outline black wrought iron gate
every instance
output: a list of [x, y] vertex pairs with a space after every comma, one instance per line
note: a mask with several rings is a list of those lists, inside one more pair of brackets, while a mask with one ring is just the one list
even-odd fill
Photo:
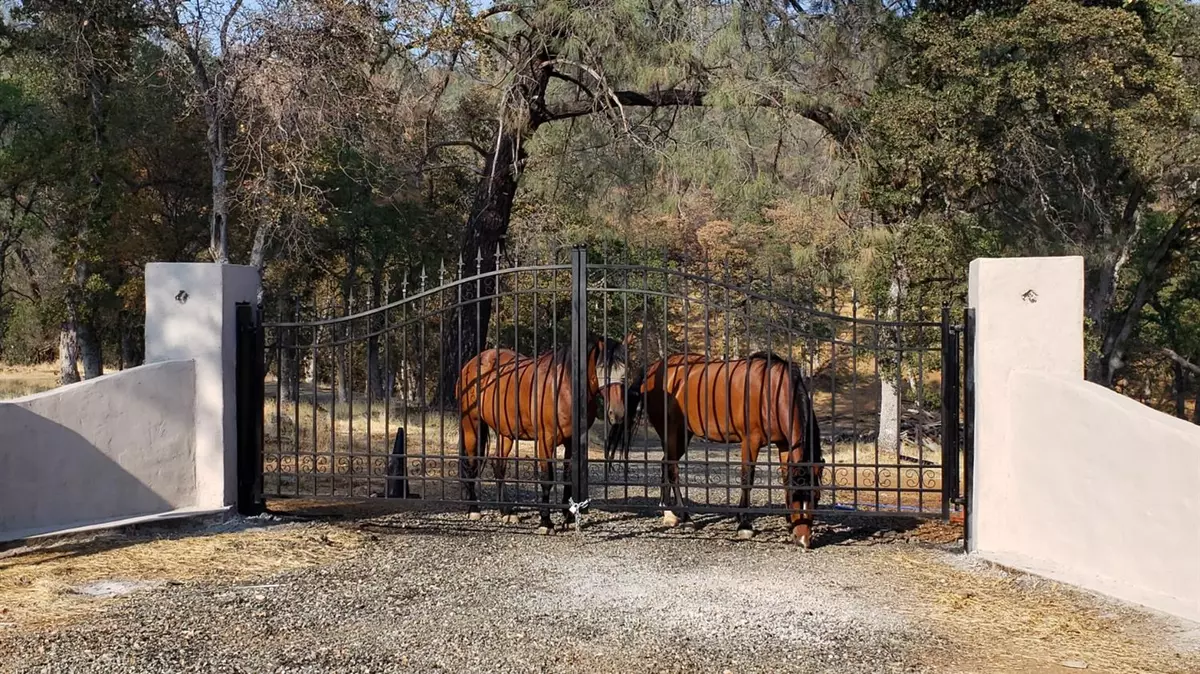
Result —
[[[658, 511], [666, 474], [662, 442], [641, 412], [633, 428], [627, 456], [609, 446], [622, 405], [628, 410], [642, 373], [664, 358], [688, 353], [717, 376], [725, 364], [757, 353], [801, 367], [818, 422], [825, 464], [817, 513], [839, 511], [949, 517], [964, 504], [962, 331], [948, 306], [929, 312], [904, 297], [869, 303], [852, 291], [757, 275], [739, 261], [676, 260], [662, 253], [613, 244], [619, 250], [576, 248], [521, 262], [495, 254], [493, 271], [466, 276], [462, 262], [406, 276], [360, 311], [348, 294], [318, 287], [307, 296], [275, 292], [263, 308], [242, 307], [238, 311], [239, 508], [247, 512], [274, 498], [417, 498], [465, 508], [478, 503], [484, 511], [537, 508], [542, 490], [549, 485], [557, 503], [569, 484], [574, 501], [594, 508]], [[551, 394], [557, 406], [568, 393], [571, 434], [569, 472], [560, 447], [548, 476], [532, 437], [503, 441], [492, 427], [483, 462], [466, 461], [467, 408], [455, 391], [473, 357], [500, 364], [511, 352], [515, 369], [545, 354], [551, 376], [536, 384], [549, 393], [538, 399], [519, 396], [520, 381], [485, 380], [497, 393], [475, 405], [516, 398], [512, 419], [522, 419]], [[674, 464], [686, 509], [708, 513], [741, 512], [742, 448], [708, 440], [689, 426], [687, 452]], [[787, 460], [767, 447], [759, 455], [750, 512], [782, 513]], [[625, 345], [625, 374], [594, 397], [589, 390], [588, 347], [597, 335]], [[588, 429], [589, 399], [594, 401], [598, 420]], [[723, 398], [719, 391], [709, 391], [710, 408]], [[473, 485], [477, 502], [463, 485]]]

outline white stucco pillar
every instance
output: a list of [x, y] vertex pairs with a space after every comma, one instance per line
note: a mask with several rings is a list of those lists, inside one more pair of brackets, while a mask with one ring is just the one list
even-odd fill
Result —
[[[975, 309], [975, 447], [969, 528], [971, 551], [1006, 548], [1002, 542], [989, 540], [989, 536], [1004, 536], [1013, 529], [1008, 501], [1012, 491], [1006, 487], [1013, 477], [1009, 448], [1009, 375], [1015, 370], [1025, 370], [1077, 380], [1084, 377], [1084, 258], [1073, 257], [976, 259], [969, 266], [969, 307]], [[1049, 490], [1060, 476], [1046, 475]]]
[[207, 263], [152, 263], [147, 265], [145, 277], [146, 295], [145, 348], [147, 363], [189, 359], [195, 361], [195, 427], [196, 484], [197, 508], [214, 508], [234, 505], [236, 497], [236, 448], [235, 359], [236, 334], [235, 311], [238, 302], [257, 302], [260, 278], [256, 267]]

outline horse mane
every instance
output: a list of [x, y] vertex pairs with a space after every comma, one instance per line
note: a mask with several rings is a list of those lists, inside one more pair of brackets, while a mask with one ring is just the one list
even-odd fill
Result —
[[[588, 333], [588, 348], [586, 352], [588, 356], [600, 350], [598, 346], [600, 342], [604, 342], [604, 352], [597, 354], [600, 361], [607, 364], [624, 363], [626, 358], [621, 354], [623, 344], [616, 340], [593, 333]], [[571, 345], [569, 341], [553, 351], [551, 357], [551, 365], [565, 366], [570, 364]]]

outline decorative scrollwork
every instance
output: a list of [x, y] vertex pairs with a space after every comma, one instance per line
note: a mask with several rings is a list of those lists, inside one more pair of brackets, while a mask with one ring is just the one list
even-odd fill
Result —
[[313, 472], [320, 473], [329, 473], [331, 461], [330, 457], [326, 455], [322, 455], [317, 458]]
[[905, 468], [903, 471], [903, 480], [904, 488], [909, 489], [918, 489], [921, 483], [920, 478], [920, 470], [916, 468]]
[[296, 472], [299, 473], [312, 473], [316, 472], [316, 459], [311, 456], [301, 456], [299, 462]]
[[837, 486], [849, 486], [853, 484], [853, 481], [850, 477], [851, 473], [851, 469], [847, 467], [836, 467], [833, 472], [832, 485]]
[[335, 474], [349, 474], [351, 466], [350, 458], [345, 456], [337, 456], [335, 459]]
[[367, 462], [365, 457], [356, 456], [351, 457], [350, 466], [350, 472], [353, 474], [358, 475], [367, 471]]
[[932, 490], [941, 488], [941, 468], [929, 468], [922, 471], [922, 485], [924, 489]]
[[878, 468], [876, 478], [876, 486], [884, 489], [896, 487], [894, 469], [889, 468]]
[[371, 458], [371, 469], [370, 474], [373, 476], [381, 476], [386, 475], [388, 462], [387, 457], [381, 456], [375, 456]]

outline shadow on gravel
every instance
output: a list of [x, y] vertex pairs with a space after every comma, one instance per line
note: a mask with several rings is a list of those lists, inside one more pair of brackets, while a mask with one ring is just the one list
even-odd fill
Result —
[[[501, 523], [498, 512], [485, 510], [481, 519], [471, 521], [462, 506], [432, 501], [371, 499], [353, 502], [317, 501], [276, 501], [271, 504], [272, 512], [285, 519], [326, 521], [381, 535], [426, 535], [464, 537], [487, 535], [510, 535], [540, 537], [536, 532], [538, 517], [536, 510], [519, 510], [520, 523]], [[849, 513], [829, 513], [818, 516], [814, 533], [814, 549], [829, 546], [856, 546], [900, 542], [946, 548], [953, 547], [961, 536], [961, 527], [940, 521], [898, 516], [880, 516]], [[624, 504], [641, 512], [593, 510], [585, 516], [583, 531], [589, 540], [609, 542], [641, 538], [672, 538], [735, 541], [736, 514], [693, 514], [690, 524], [673, 528], [663, 525], [655, 500], [647, 499], [645, 503]], [[758, 533], [753, 539], [738, 543], [779, 545], [789, 542], [788, 524], [783, 516], [774, 514], [755, 516], [754, 525]], [[552, 511], [557, 536], [574, 535], [574, 528], [565, 529], [562, 525], [562, 504], [553, 504]]]

